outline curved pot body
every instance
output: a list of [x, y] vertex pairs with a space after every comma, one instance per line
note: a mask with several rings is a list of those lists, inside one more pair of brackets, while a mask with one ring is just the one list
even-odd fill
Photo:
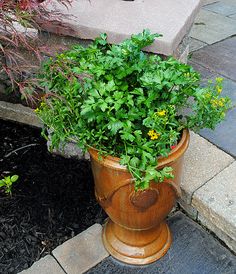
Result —
[[92, 168], [95, 184], [95, 193], [98, 201], [110, 218], [108, 220], [103, 229], [103, 241], [106, 248], [111, 255], [124, 262], [132, 264], [145, 264], [153, 262], [163, 256], [167, 251], [171, 244], [171, 235], [168, 227], [164, 220], [173, 207], [177, 198], [180, 194], [180, 184], [183, 162], [183, 155], [187, 148], [189, 143], [189, 132], [184, 130], [181, 139], [176, 148], [172, 150], [168, 157], [158, 159], [158, 168], [169, 166], [173, 168], [174, 179], [170, 179], [160, 183], [150, 182], [150, 189], [135, 192], [132, 176], [125, 167], [119, 164], [119, 158], [111, 157], [99, 157], [98, 152], [92, 148], [89, 152], [91, 157]]

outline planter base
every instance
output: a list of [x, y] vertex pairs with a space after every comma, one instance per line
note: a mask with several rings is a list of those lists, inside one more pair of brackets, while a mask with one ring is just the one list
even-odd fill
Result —
[[168, 226], [164, 221], [160, 226], [145, 230], [133, 230], [127, 229], [116, 224], [109, 219], [108, 220], [104, 227], [103, 232], [103, 241], [104, 245], [107, 250], [112, 256], [120, 261], [130, 264], [137, 265], [142, 265], [151, 263], [159, 259], [166, 254], [171, 244], [172, 240], [171, 234]]

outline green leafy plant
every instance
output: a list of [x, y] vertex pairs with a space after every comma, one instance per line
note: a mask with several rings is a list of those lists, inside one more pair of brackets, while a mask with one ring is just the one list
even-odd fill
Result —
[[4, 188], [4, 192], [9, 195], [12, 195], [12, 187], [13, 183], [14, 183], [18, 180], [19, 176], [18, 175], [15, 175], [11, 176], [7, 176], [0, 180], [0, 188]]
[[199, 84], [200, 76], [189, 65], [183, 64], [171, 57], [163, 61], [158, 55], [145, 54], [141, 49], [152, 44], [152, 41], [161, 35], [151, 33], [146, 29], [142, 33], [135, 35], [118, 45], [107, 44], [106, 35], [102, 34], [93, 44], [86, 48], [78, 45], [43, 64], [40, 85], [45, 88], [47, 94], [44, 101], [36, 111], [51, 133], [52, 146], [58, 146], [60, 142], [76, 141], [84, 151], [94, 146], [102, 155], [110, 155], [120, 157], [120, 163], [126, 166], [135, 179], [135, 189], [147, 189], [151, 180], [161, 182], [166, 178], [173, 178], [171, 168], [157, 169], [158, 156], [167, 156], [180, 139], [183, 129], [188, 128], [195, 130], [207, 127], [212, 129], [225, 117], [225, 113], [230, 106], [230, 98], [221, 98], [220, 94], [222, 90], [222, 78], [217, 78], [215, 83], [203, 89]]

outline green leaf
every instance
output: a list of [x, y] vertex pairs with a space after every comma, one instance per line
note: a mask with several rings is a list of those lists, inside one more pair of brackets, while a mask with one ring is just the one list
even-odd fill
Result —
[[89, 105], [87, 106], [83, 106], [81, 111], [80, 114], [85, 116], [86, 115], [91, 111], [91, 106]]
[[118, 131], [118, 130], [122, 128], [123, 126], [123, 122], [119, 121], [113, 121], [115, 122], [110, 122], [108, 125], [108, 130], [109, 128], [111, 132], [114, 136]]
[[137, 167], [139, 165], [140, 161], [140, 159], [136, 157], [132, 157], [129, 163], [132, 167]]
[[168, 179], [174, 178], [174, 176], [172, 172], [173, 170], [173, 168], [169, 167], [165, 167], [164, 169], [163, 167], [162, 173], [163, 171], [163, 176]]
[[123, 140], [127, 140], [131, 142], [133, 142], [135, 140], [135, 136], [128, 132], [124, 132], [121, 136]]
[[99, 106], [103, 112], [105, 112], [107, 108], [108, 104], [107, 106], [107, 103], [104, 101], [100, 103]]
[[19, 176], [17, 175], [13, 175], [11, 178], [11, 182], [16, 182], [18, 180]]
[[116, 90], [116, 86], [114, 80], [112, 80], [108, 82], [106, 86], [106, 90], [108, 91], [112, 91]]
[[3, 179], [5, 179], [5, 183], [8, 185], [9, 184], [11, 184], [11, 178], [12, 177], [8, 176]]
[[130, 156], [126, 155], [122, 155], [121, 157], [120, 164], [123, 165], [127, 165], [128, 164], [130, 160]]

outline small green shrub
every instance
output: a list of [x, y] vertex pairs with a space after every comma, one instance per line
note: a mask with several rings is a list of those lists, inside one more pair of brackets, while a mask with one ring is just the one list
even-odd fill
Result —
[[160, 35], [152, 34], [147, 30], [134, 36], [118, 45], [111, 45], [107, 43], [105, 33], [87, 48], [77, 45], [70, 50], [63, 53], [45, 63], [42, 69], [40, 84], [47, 92], [47, 98], [36, 112], [52, 133], [51, 137], [53, 146], [58, 146], [60, 142], [76, 141], [81, 148], [85, 150], [91, 147], [98, 149], [102, 155], [113, 155], [121, 158], [120, 163], [126, 166], [135, 179], [135, 189], [144, 189], [148, 187], [151, 179], [161, 183], [166, 178], [172, 178], [171, 168], [166, 167], [161, 170], [157, 170], [157, 156], [167, 156], [170, 152], [172, 146], [176, 145], [181, 136], [182, 130], [186, 128], [197, 130], [207, 127], [213, 129], [225, 117], [225, 113], [230, 106], [230, 98], [221, 98], [220, 94], [222, 90], [222, 78], [217, 78], [215, 83], [203, 89], [199, 84], [200, 76], [189, 65], [183, 64], [171, 57], [165, 60], [156, 55], [145, 54], [141, 49], [151, 44]]
[[9, 195], [12, 195], [12, 187], [13, 183], [14, 183], [18, 180], [19, 176], [18, 175], [15, 175], [11, 176], [7, 176], [0, 180], [0, 189], [3, 188], [5, 193]]

